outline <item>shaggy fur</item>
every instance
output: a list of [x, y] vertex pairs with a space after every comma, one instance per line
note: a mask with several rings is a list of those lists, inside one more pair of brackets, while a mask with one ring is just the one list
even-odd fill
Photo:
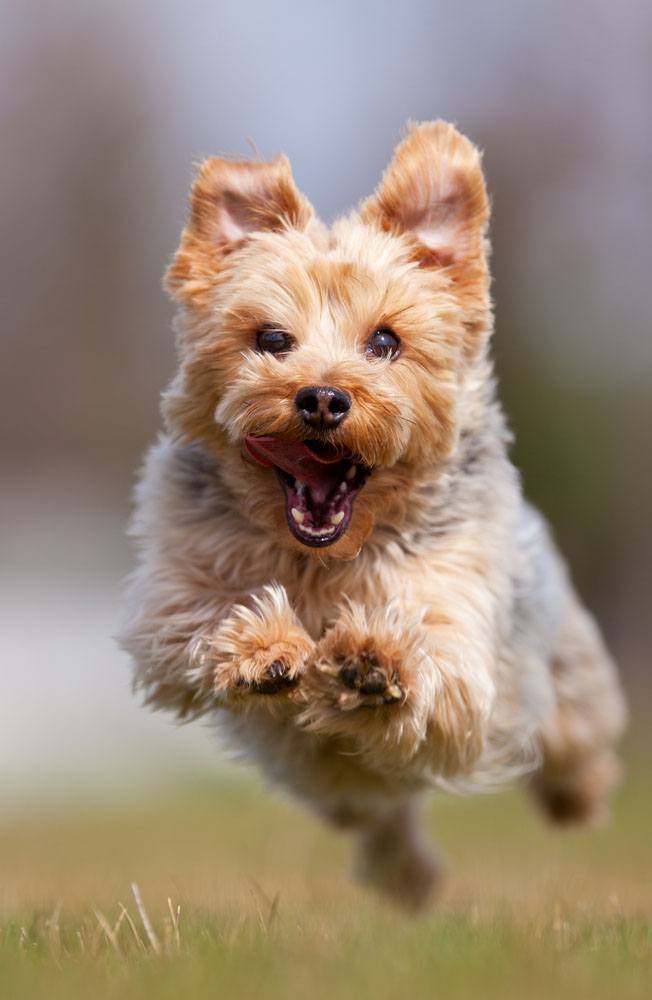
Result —
[[[411, 127], [373, 196], [327, 231], [295, 186], [285, 157], [267, 163], [208, 159], [193, 186], [189, 220], [166, 280], [178, 305], [179, 371], [162, 400], [166, 431], [148, 455], [138, 490], [133, 532], [140, 545], [140, 565], [132, 579], [123, 642], [135, 662], [136, 682], [149, 703], [186, 719], [212, 713], [236, 746], [330, 821], [357, 832], [362, 876], [409, 907], [425, 903], [439, 879], [416, 825], [416, 798], [427, 787], [479, 789], [524, 773], [543, 808], [556, 820], [600, 818], [619, 769], [612, 749], [624, 725], [624, 706], [615, 671], [596, 626], [578, 599], [543, 520], [522, 498], [518, 477], [507, 456], [508, 432], [496, 397], [488, 344], [492, 326], [486, 234], [489, 210], [478, 150], [449, 124], [437, 122]], [[356, 498], [348, 525], [331, 545], [315, 548], [303, 543], [291, 529], [279, 476], [252, 457], [244, 442], [264, 435], [292, 446], [315, 438], [371, 473]], [[335, 429], [307, 430], [294, 402], [300, 388], [327, 385], [347, 392], [352, 404]], [[375, 356], [367, 347], [377, 329], [390, 329], [401, 339], [399, 356]], [[292, 347], [279, 356], [260, 349], [259, 332], [271, 328], [288, 333]]]

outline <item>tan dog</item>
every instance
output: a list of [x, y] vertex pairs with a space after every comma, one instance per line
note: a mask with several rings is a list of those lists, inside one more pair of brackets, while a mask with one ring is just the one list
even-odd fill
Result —
[[422, 904], [436, 884], [437, 873], [414, 823], [418, 792], [431, 785], [474, 788], [524, 772], [548, 813], [558, 820], [599, 818], [618, 771], [612, 747], [624, 724], [624, 705], [613, 666], [592, 619], [579, 602], [542, 519], [522, 498], [517, 474], [506, 455], [509, 436], [496, 395], [488, 344], [492, 326], [486, 234], [489, 212], [479, 153], [452, 125], [437, 121], [410, 128], [374, 196], [328, 231], [295, 186], [285, 157], [266, 163], [210, 159], [203, 164], [193, 187], [189, 220], [166, 283], [179, 305], [180, 370], [162, 400], [167, 432], [149, 454], [139, 489], [134, 529], [142, 556], [130, 589], [130, 618], [122, 640], [136, 663], [136, 680], [150, 703], [186, 718], [214, 712], [241, 749], [330, 820], [358, 830], [363, 875], [409, 906]]

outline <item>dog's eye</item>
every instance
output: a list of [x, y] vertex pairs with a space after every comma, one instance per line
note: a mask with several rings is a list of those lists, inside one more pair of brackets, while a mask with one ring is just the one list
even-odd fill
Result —
[[383, 327], [376, 329], [367, 342], [366, 350], [367, 356], [384, 357], [389, 357], [394, 358], [398, 356], [400, 349], [400, 341], [397, 335], [388, 327]]
[[280, 329], [268, 328], [263, 328], [257, 332], [257, 347], [259, 351], [271, 353], [279, 355], [288, 352], [293, 346], [294, 342], [292, 337], [286, 332]]

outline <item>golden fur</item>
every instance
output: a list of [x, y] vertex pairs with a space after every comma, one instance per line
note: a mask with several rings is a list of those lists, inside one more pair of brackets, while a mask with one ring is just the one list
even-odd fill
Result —
[[[421, 905], [437, 883], [437, 872], [415, 830], [414, 796], [430, 785], [474, 789], [526, 772], [539, 800], [558, 820], [599, 816], [618, 770], [612, 748], [624, 724], [624, 705], [613, 666], [593, 621], [579, 603], [541, 517], [525, 503], [507, 453], [509, 438], [495, 393], [488, 343], [492, 328], [486, 234], [489, 210], [478, 150], [449, 124], [436, 122], [411, 127], [373, 196], [327, 231], [296, 187], [284, 156], [266, 164], [210, 159], [203, 164], [193, 187], [189, 220], [165, 281], [178, 306], [179, 371], [163, 398], [166, 433], [149, 454], [138, 490], [134, 532], [141, 545], [141, 562], [132, 580], [123, 642], [134, 658], [137, 682], [151, 704], [188, 718], [212, 712], [236, 745], [330, 820], [358, 830], [362, 870], [371, 881], [408, 905]], [[293, 402], [298, 389], [318, 385], [337, 386], [353, 400], [347, 419], [326, 436], [372, 473], [355, 501], [348, 528], [327, 548], [309, 548], [289, 531], [278, 477], [248, 456], [243, 443], [252, 434], [301, 443], [308, 436]], [[269, 323], [294, 337], [294, 349], [280, 357], [257, 349], [257, 333]], [[369, 357], [364, 346], [377, 328], [390, 328], [401, 336], [398, 357]]]

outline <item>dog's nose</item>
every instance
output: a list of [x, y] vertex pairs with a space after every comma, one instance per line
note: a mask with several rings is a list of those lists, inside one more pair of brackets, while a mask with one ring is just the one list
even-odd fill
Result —
[[351, 407], [351, 398], [347, 393], [337, 388], [329, 386], [312, 386], [300, 389], [295, 398], [295, 404], [302, 421], [312, 427], [325, 430], [336, 428], [346, 417]]

